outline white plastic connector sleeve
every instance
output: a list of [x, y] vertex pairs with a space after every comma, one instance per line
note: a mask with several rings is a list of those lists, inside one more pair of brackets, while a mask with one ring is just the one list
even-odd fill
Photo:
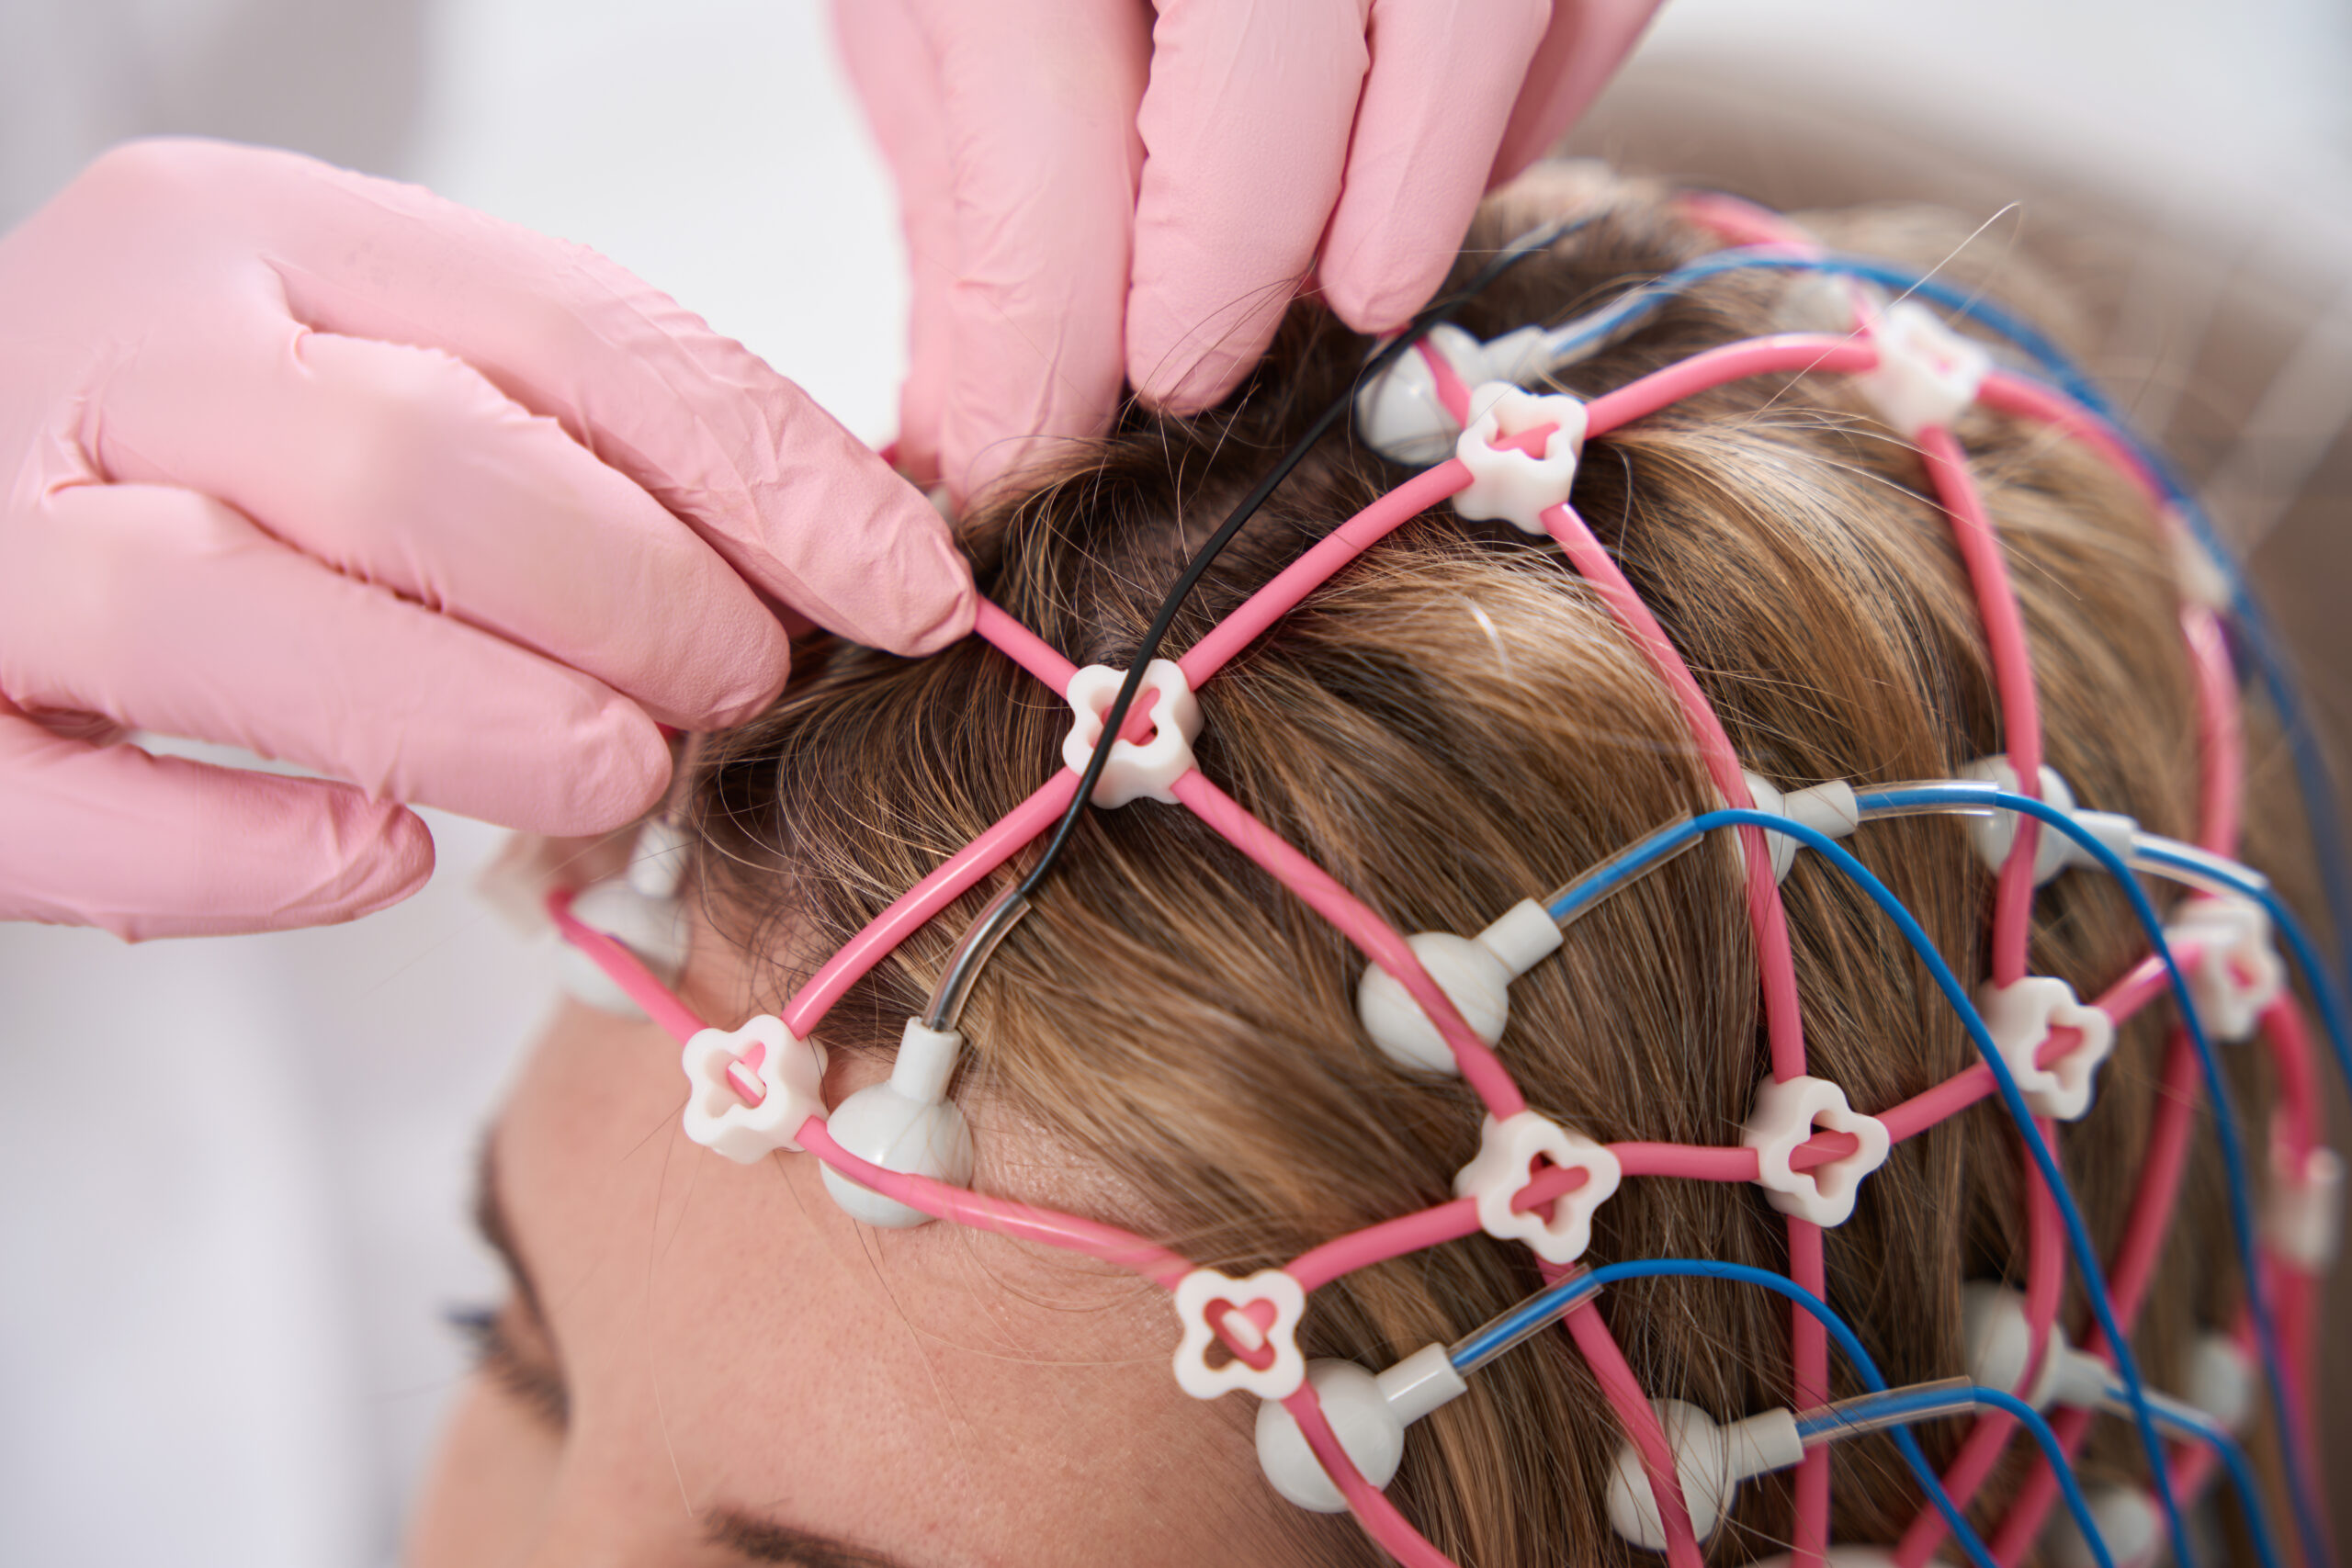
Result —
[[2223, 1429], [2234, 1435], [2243, 1431], [2253, 1415], [2256, 1404], [2259, 1372], [2252, 1358], [2229, 1336], [2211, 1331], [2200, 1335], [2191, 1351], [2185, 1388], [2187, 1398]]
[[[1466, 1391], [1466, 1383], [1453, 1369], [1443, 1346], [1431, 1344], [1376, 1376], [1351, 1361], [1321, 1359], [1309, 1363], [1307, 1374], [1324, 1415], [1345, 1452], [1370, 1485], [1384, 1490], [1400, 1467], [1408, 1426]], [[1330, 1515], [1346, 1511], [1345, 1499], [1322, 1468], [1291, 1414], [1282, 1404], [1270, 1401], [1260, 1404], [1254, 1435], [1261, 1468], [1277, 1493], [1302, 1508]]]
[[[1240, 1280], [1208, 1267], [1187, 1273], [1173, 1295], [1183, 1335], [1174, 1357], [1175, 1380], [1185, 1393], [1197, 1399], [1213, 1399], [1234, 1390], [1247, 1391], [1267, 1400], [1279, 1400], [1296, 1391], [1306, 1376], [1306, 1361], [1295, 1339], [1305, 1304], [1305, 1292], [1295, 1279], [1281, 1269], [1264, 1269]], [[1208, 1355], [1218, 1338], [1212, 1312], [1224, 1317], [1229, 1331], [1244, 1338], [1251, 1337], [1272, 1353], [1261, 1369], [1238, 1355], [1212, 1367]]]
[[[1977, 990], [1976, 1004], [1986, 1028], [2030, 1109], [2038, 1115], [2070, 1121], [2082, 1117], [2092, 1104], [2097, 1070], [2114, 1048], [2114, 1022], [2103, 1010], [2081, 1003], [2070, 985], [2055, 977], [2028, 976], [2005, 987], [1987, 982]], [[2039, 1051], [2053, 1031], [2067, 1027], [2081, 1032], [2077, 1045], [2046, 1067], [2037, 1061]]]
[[2165, 927], [2167, 945], [2197, 944], [2197, 956], [2184, 965], [2191, 998], [2208, 1035], [2217, 1040], [2234, 1043], [2251, 1039], [2259, 1028], [2261, 1015], [2285, 990], [2286, 970], [2276, 947], [2268, 913], [2256, 901], [2236, 894], [2222, 896], [2199, 894], [2181, 900]]
[[[682, 1049], [682, 1066], [689, 1085], [683, 1128], [692, 1140], [741, 1164], [753, 1164], [774, 1150], [799, 1151], [795, 1135], [808, 1117], [823, 1112], [820, 1088], [827, 1056], [822, 1044], [791, 1036], [779, 1018], [761, 1014], [733, 1032], [708, 1028], [693, 1035]], [[756, 1105], [746, 1100], [730, 1079], [729, 1069], [745, 1061], [756, 1046], [762, 1055], [754, 1071], [764, 1094]]]
[[[964, 1043], [961, 1032], [931, 1031], [917, 1018], [909, 1019], [889, 1078], [849, 1094], [828, 1118], [828, 1131], [842, 1148], [886, 1169], [930, 1178], [959, 1187], [969, 1183], [973, 1167], [973, 1142], [964, 1113], [945, 1094]], [[933, 1216], [872, 1190], [827, 1165], [821, 1179], [838, 1205], [862, 1223], [886, 1228], [909, 1228], [927, 1223]]]
[[[2006, 863], [2018, 831], [2018, 812], [2003, 810], [1968, 818], [1970, 838], [1982, 862], [1997, 873]], [[2078, 852], [2071, 840], [2046, 823], [2040, 823], [2033, 877], [2037, 885], [2047, 883], [2075, 863]], [[2004, 754], [1992, 754], [1973, 761], [1958, 771], [1960, 778], [1993, 785], [2007, 793], [2019, 793], [2019, 777]], [[2038, 798], [2053, 807], [2072, 813], [2075, 809], [2075, 797], [2064, 779], [2046, 763], [2040, 771], [2041, 787]]]
[[[1473, 938], [1445, 932], [1420, 932], [1406, 940], [1437, 987], [1452, 1000], [1472, 1032], [1490, 1046], [1499, 1041], [1509, 1018], [1509, 983], [1560, 947], [1563, 939], [1558, 926], [1539, 903], [1524, 899]], [[1376, 965], [1369, 965], [1358, 986], [1358, 1017], [1375, 1045], [1401, 1067], [1452, 1076], [1459, 1070], [1442, 1036], [1400, 981]]]
[[[1502, 520], [1532, 536], [1547, 535], [1541, 513], [1569, 500], [1588, 423], [1584, 403], [1565, 394], [1536, 395], [1504, 382], [1488, 382], [1472, 389], [1473, 420], [1456, 441], [1455, 455], [1472, 473], [1472, 482], [1452, 499], [1456, 513], [1467, 520]], [[1532, 457], [1516, 446], [1497, 446], [1498, 440], [1551, 425], [1541, 457]]]
[[1993, 362], [1985, 348], [1951, 329], [1933, 311], [1915, 301], [1905, 300], [1892, 305], [1870, 322], [1870, 340], [1880, 355], [1876, 367], [1855, 377], [1855, 384], [1885, 423], [1908, 438], [1929, 427], [1950, 427], [1974, 401]]
[[1454, 1369], [1443, 1344], [1430, 1344], [1381, 1372], [1376, 1380], [1384, 1398], [1401, 1421], [1409, 1426], [1467, 1392], [1467, 1383]]
[[[1175, 805], [1172, 784], [1193, 766], [1193, 746], [1204, 724], [1198, 704], [1179, 665], [1169, 660], [1154, 660], [1148, 665], [1140, 697], [1148, 696], [1155, 733], [1144, 743], [1116, 739], [1091, 799], [1098, 807], [1115, 807], [1145, 796]], [[1083, 773], [1101, 738], [1104, 717], [1125, 679], [1125, 672], [1097, 664], [1080, 669], [1064, 693], [1073, 710], [1073, 723], [1063, 747], [1063, 763], [1074, 773]]]
[[[1767, 1079], [1760, 1085], [1741, 1141], [1758, 1154], [1758, 1184], [1766, 1189], [1768, 1201], [1778, 1211], [1826, 1227], [1841, 1224], [1852, 1214], [1861, 1180], [1885, 1163], [1893, 1140], [1881, 1121], [1852, 1110], [1841, 1087], [1828, 1080], [1802, 1075], [1786, 1080]], [[1795, 1150], [1812, 1136], [1816, 1129], [1854, 1136], [1857, 1148], [1802, 1173], [1792, 1168]]]
[[2332, 1149], [2312, 1148], [2299, 1170], [2283, 1149], [2273, 1152], [2271, 1186], [2261, 1224], [2264, 1244], [2275, 1256], [2307, 1275], [2324, 1275], [2333, 1267], [2340, 1249], [2345, 1163]]
[[2053, 1324], [2031, 1392], [2021, 1389], [2033, 1347], [2023, 1292], [1993, 1280], [1970, 1281], [1962, 1290], [1963, 1325], [1970, 1378], [1977, 1383], [2015, 1393], [2039, 1411], [2053, 1405], [2092, 1407], [2100, 1404], [2109, 1384], [2109, 1370], [2098, 1358], [2071, 1347], [2062, 1328]]
[[[1355, 399], [1357, 430], [1367, 445], [1392, 461], [1413, 467], [1431, 467], [1452, 455], [1462, 427], [1447, 408], [1424, 354], [1418, 345], [1401, 354], [1384, 372], [1367, 378]], [[1524, 382], [1544, 374], [1551, 367], [1547, 335], [1541, 326], [1522, 327], [1485, 344], [1456, 325], [1442, 323], [1430, 329], [1421, 342], [1443, 359], [1464, 388], [1492, 381]]]
[[[572, 900], [571, 914], [584, 925], [611, 936], [632, 953], [663, 985], [673, 984], [685, 964], [691, 931], [684, 908], [670, 896], [650, 896], [624, 877], [615, 877], [582, 889]], [[584, 953], [566, 942], [558, 951], [558, 974], [562, 988], [577, 1000], [619, 1017], [640, 1021], [646, 1016], [632, 998]]]
[[[1835, 840], [1849, 837], [1860, 826], [1860, 809], [1850, 784], [1840, 779], [1787, 793], [1756, 773], [1743, 771], [1756, 810], [1787, 818]], [[1796, 840], [1782, 834], [1766, 834], [1770, 863], [1776, 882], [1784, 882], [1792, 866], [1799, 845]]]
[[[1740, 1483], [1799, 1464], [1805, 1455], [1793, 1414], [1785, 1409], [1771, 1410], [1720, 1427], [1704, 1411], [1679, 1400], [1652, 1401], [1675, 1459], [1676, 1472], [1694, 1535], [1703, 1543], [1730, 1506]], [[1667, 1544], [1664, 1525], [1638, 1450], [1628, 1441], [1621, 1443], [1605, 1500], [1611, 1524], [1623, 1538], [1644, 1550], [1662, 1551]]]
[[[2087, 1509], [2115, 1568], [2150, 1568], [2158, 1559], [2165, 1540], [2165, 1527], [2153, 1496], [2137, 1487], [2112, 1484], [2086, 1490]], [[2055, 1568], [2097, 1568], [2099, 1559], [2075, 1524], [2071, 1515], [2063, 1509], [2053, 1513], [2046, 1539], [2049, 1562]]]
[[[1453, 1184], [1455, 1196], [1476, 1198], [1481, 1228], [1498, 1239], [1524, 1241], [1544, 1260], [1559, 1265], [1575, 1261], [1589, 1246], [1593, 1214], [1616, 1190], [1622, 1179], [1622, 1164], [1605, 1145], [1561, 1127], [1534, 1111], [1523, 1111], [1499, 1122], [1490, 1116], [1482, 1119], [1480, 1153], [1456, 1174]], [[1534, 1179], [1533, 1164], [1539, 1157], [1562, 1169], [1582, 1169], [1587, 1178], [1579, 1187], [1551, 1201], [1548, 1219], [1539, 1209], [1514, 1211], [1512, 1201]]]

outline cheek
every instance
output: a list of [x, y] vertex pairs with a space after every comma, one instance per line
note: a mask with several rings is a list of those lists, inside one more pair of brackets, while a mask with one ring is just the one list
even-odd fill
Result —
[[402, 1561], [406, 1568], [487, 1568], [518, 1562], [542, 1530], [560, 1461], [560, 1441], [477, 1376], [469, 1380], [452, 1414], [423, 1488]]

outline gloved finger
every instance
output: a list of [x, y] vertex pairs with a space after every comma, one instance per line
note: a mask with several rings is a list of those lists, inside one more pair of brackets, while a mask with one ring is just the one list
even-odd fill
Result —
[[670, 775], [668, 746], [638, 706], [588, 675], [320, 566], [213, 499], [165, 487], [86, 485], [58, 491], [0, 534], [0, 619], [12, 632], [0, 654], [0, 686], [25, 710], [94, 713], [157, 732], [236, 745], [358, 784], [368, 796], [434, 805], [514, 829], [555, 834], [599, 832], [636, 818], [658, 799]]
[[1275, 6], [1247, 0], [1164, 0], [1155, 31], [1150, 81], [1138, 115], [1147, 154], [1136, 213], [1132, 288], [1127, 308], [1127, 370], [1141, 396], [1177, 413], [1197, 412], [1228, 392], [1261, 357], [1297, 287], [1308, 277], [1315, 251], [1339, 197], [1349, 139], [1367, 61], [1363, 0], [1299, 0]]
[[837, 43], [878, 145], [895, 177], [910, 270], [909, 366], [901, 389], [895, 465], [920, 485], [936, 484], [940, 474], [940, 427], [953, 368], [952, 295], [957, 276], [948, 129], [942, 108], [944, 92], [930, 42], [903, 0], [837, 0], [832, 9]]
[[1124, 362], [1120, 353], [1136, 175], [1142, 157], [1134, 125], [1148, 61], [1148, 12], [1129, 0], [1006, 0], [978, 6], [965, 0], [914, 0], [912, 13], [933, 51], [952, 195], [954, 271], [944, 310], [950, 345], [940, 423], [940, 473], [958, 506], [996, 479], [1069, 437], [1100, 434], [1116, 412]]
[[[443, 352], [312, 332], [279, 319], [193, 347], [171, 339], [154, 344], [114, 377], [94, 456], [113, 480], [178, 486], [218, 499], [325, 565], [576, 667], [635, 699], [658, 721], [690, 729], [721, 728], [753, 716], [782, 689], [791, 656], [785, 628], [728, 563], [640, 489], [567, 437], [552, 420], [530, 415], [469, 367]], [[211, 396], [191, 401], [184, 389], [209, 374]]]
[[424, 885], [434, 866], [434, 845], [423, 820], [394, 803], [370, 800], [353, 785], [221, 768], [180, 758], [154, 757], [127, 743], [102, 747], [61, 737], [9, 709], [0, 711], [0, 919], [99, 926], [127, 940], [284, 930], [356, 919], [403, 899]]
[[1340, 194], [1323, 243], [1318, 276], [1326, 300], [1342, 320], [1360, 332], [1379, 334], [1399, 327], [1433, 295], [1457, 254], [1551, 8], [1546, 0], [1374, 0], [1369, 32], [1371, 68], [1363, 85]]
[[1502, 185], [1551, 151], [1601, 92], [1637, 43], [1663, 0], [1555, 0], [1552, 18], [1527, 70], [1523, 86], [1499, 145], [1487, 182], [1489, 188]]
[[[698, 531], [739, 574], [829, 628], [901, 652], [930, 651], [967, 632], [975, 608], [967, 567], [926, 501], [790, 382], [658, 291], [592, 251], [516, 228], [413, 187], [343, 172], [300, 156], [195, 141], [144, 143], [109, 156], [108, 179], [139, 181], [119, 201], [149, 231], [189, 208], [188, 232], [209, 232], [223, 204], [245, 219], [233, 231], [264, 236], [269, 248], [255, 294], [276, 290], [295, 320], [322, 331], [445, 350], [466, 361], [526, 409], [559, 420], [565, 432]], [[254, 159], [277, 161], [276, 178], [254, 178]]]

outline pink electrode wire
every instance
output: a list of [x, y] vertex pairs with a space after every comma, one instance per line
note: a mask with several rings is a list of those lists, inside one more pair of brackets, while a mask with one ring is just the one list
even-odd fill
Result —
[[[1421, 1004], [1490, 1114], [1507, 1118], [1526, 1103], [1498, 1057], [1474, 1033], [1394, 928], [1194, 769], [1171, 786], [1180, 803], [1334, 924]], [[873, 919], [798, 989], [782, 1016], [792, 1034], [806, 1040], [828, 1010], [886, 954], [1053, 825], [1070, 805], [1079, 777], [1066, 768]], [[940, 1218], [1105, 1260], [1172, 1289], [1193, 1267], [1178, 1254], [1118, 1227], [876, 1167], [838, 1146], [821, 1116], [809, 1117], [796, 1140], [827, 1165], [876, 1191]], [[1983, 613], [2012, 762], [2026, 793], [2039, 793], [2040, 734], [2023, 631], [1993, 528], [1957, 442], [1932, 427], [1919, 440], [1938, 498], [1951, 515]], [[1466, 486], [1468, 468], [1454, 459], [1430, 468], [1348, 519], [1208, 632], [1177, 662], [1195, 690], [1378, 539]], [[1751, 375], [1870, 370], [1878, 355], [1868, 338], [1791, 333], [1710, 349], [1589, 402], [1588, 434], [1596, 437], [1706, 389]], [[1570, 506], [1547, 510], [1544, 525], [1670, 688], [1717, 792], [1733, 807], [1753, 806], [1736, 750], [1688, 667], [1613, 559]], [[2184, 1031], [2170, 1047], [2147, 1166], [2112, 1269], [2119, 1320], [2130, 1325], [2143, 1297], [2178, 1191], [2201, 1081]], [[2243, 794], [2242, 736], [2225, 642], [2210, 610], [2185, 610], [2184, 631], [2197, 675], [2203, 771], [2199, 819], [2203, 847], [2232, 853]], [[1697, 1568], [1702, 1559], [1662, 1427], [1605, 1322], [1587, 1301], [1563, 1319], [1651, 1476], [1673, 1568]], [[1776, 1078], [1804, 1073], [1802, 1021], [1784, 914], [1760, 829], [1740, 829]], [[1371, 1265], [1477, 1233], [1476, 1201], [1458, 1199], [1331, 1239], [1297, 1257], [1286, 1270], [1306, 1292]], [[1308, 1382], [1283, 1402], [1359, 1521], [1387, 1551], [1413, 1568], [1453, 1568], [1346, 1459]], [[2040, 385], [1996, 371], [1985, 378], [1979, 402], [2077, 437], [2148, 490], [2154, 478], [2096, 417]], [[580, 923], [561, 892], [548, 900], [557, 927], [681, 1043], [703, 1028], [691, 1010], [616, 941]], [[1746, 1182], [1758, 1179], [1756, 1150], [1633, 1142], [1611, 1145], [1624, 1176]], [[2308, 1155], [2315, 1131], [2293, 1088], [2312, 1085], [2311, 1054], [2299, 1012], [2283, 1000], [2264, 1020], [2288, 1103], [2278, 1122], [2280, 1145]], [[2035, 824], [2022, 819], [1996, 897], [1995, 974], [2023, 975]], [[2054, 1318], [2065, 1270], [2054, 1205], [2044, 1190], [2029, 1213], [2029, 1313], [2039, 1342]], [[1981, 1063], [1882, 1113], [1891, 1137], [1906, 1140], [1990, 1096], [1992, 1075]], [[983, 598], [975, 633], [1059, 694], [1078, 671], [1040, 637]], [[1827, 1451], [1815, 1450], [1797, 1476], [1797, 1561], [1817, 1561], [1827, 1547]], [[1995, 1546], [2007, 1562], [2030, 1543], [2056, 1488], [2039, 1458]], [[1826, 1400], [1826, 1345], [1821, 1327], [1800, 1314], [1792, 1342], [1800, 1407]], [[1986, 1420], [1972, 1435], [1948, 1480], [1962, 1501], [1996, 1462], [2008, 1433]], [[2098, 1004], [2120, 1021], [2165, 994], [2165, 972], [2152, 957], [2115, 984]], [[1826, 1295], [1820, 1227], [1790, 1218], [1791, 1278]], [[1537, 1209], [1581, 1185], [1584, 1172], [1546, 1168], [1516, 1197], [1515, 1209]], [[2309, 1346], [2311, 1290], [2301, 1274], [2278, 1293], [2299, 1348]], [[1468, 392], [1442, 355], [1418, 344], [1449, 408], [1466, 423]], [[1852, 1152], [1851, 1136], [1816, 1132], [1790, 1162], [1802, 1171]], [[1694, 197], [1715, 228], [1736, 222], [1744, 203]], [[2056, 1031], [2037, 1054], [2047, 1064], [2073, 1049], [2075, 1032]], [[2086, 1411], [2054, 1418], [2071, 1450], [2090, 1423]], [[1138, 710], [1122, 734], [1140, 739], [1150, 721]], [[1810, 245], [1783, 226], [1754, 236]]]

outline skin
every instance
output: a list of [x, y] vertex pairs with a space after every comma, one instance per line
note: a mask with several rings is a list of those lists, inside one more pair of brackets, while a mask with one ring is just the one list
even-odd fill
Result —
[[[1206, 1404], [1182, 1395], [1169, 1371], [1178, 1325], [1159, 1288], [1067, 1256], [943, 1224], [888, 1232], [853, 1223], [825, 1194], [812, 1156], [781, 1153], [745, 1168], [695, 1145], [678, 1130], [684, 1087], [673, 1042], [650, 1022], [622, 1021], [567, 999], [537, 1043], [492, 1132], [483, 1168], [497, 1214], [485, 1227], [515, 1274], [481, 1365], [463, 1390], [425, 1487], [406, 1559], [413, 1568], [774, 1562], [839, 1568], [1283, 1561], [1287, 1521], [1257, 1472], [1242, 1399]], [[1103, 1213], [1106, 1205], [1044, 1142], [974, 1110], [981, 1189]], [[700, 1016], [732, 1025], [755, 1010], [741, 960], [703, 929], [681, 993]], [[834, 1053], [825, 1084], [827, 1105], [883, 1075], [888, 1065]]]

